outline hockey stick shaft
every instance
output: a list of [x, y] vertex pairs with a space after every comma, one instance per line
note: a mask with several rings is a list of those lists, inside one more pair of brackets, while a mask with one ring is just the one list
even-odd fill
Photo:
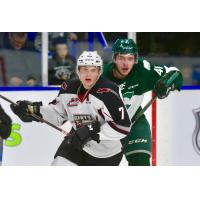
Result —
[[143, 108], [139, 113], [132, 118], [132, 123], [135, 123], [144, 113], [152, 104], [157, 98], [157, 97], [154, 93], [154, 95], [151, 99], [150, 101], [149, 99], [149, 101]]
[[[157, 98], [157, 95], [155, 94], [154, 93], [152, 99], [148, 102], [140, 112], [132, 118], [132, 123], [135, 123], [144, 113], [152, 104]], [[177, 77], [178, 77], [179, 73], [177, 70], [169, 79], [167, 82], [167, 87], [169, 87]]]
[[[69, 133], [53, 124], [50, 122], [44, 119], [33, 113], [27, 113], [30, 115], [34, 118], [40, 121], [41, 122], [46, 123], [48, 125], [61, 132], [65, 135], [68, 135]], [[6, 97], [0, 94], [0, 98], [1, 98], [8, 102], [12, 104], [15, 104], [17, 107], [17, 104]]]

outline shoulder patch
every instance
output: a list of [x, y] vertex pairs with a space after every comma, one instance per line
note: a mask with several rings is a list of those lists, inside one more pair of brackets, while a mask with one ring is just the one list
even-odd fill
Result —
[[99, 94], [108, 93], [113, 93], [114, 95], [118, 96], [117, 92], [116, 92], [110, 88], [98, 88], [96, 92]]
[[66, 82], [63, 82], [61, 86], [62, 89], [65, 90], [66, 90], [68, 86]]
[[101, 94], [111, 92], [111, 89], [109, 88], [98, 88], [98, 90], [96, 92]]

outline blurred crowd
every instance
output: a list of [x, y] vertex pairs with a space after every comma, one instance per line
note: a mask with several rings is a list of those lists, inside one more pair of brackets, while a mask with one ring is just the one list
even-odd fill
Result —
[[[0, 32], [0, 86], [42, 86], [42, 33], [36, 32]], [[199, 47], [200, 39], [200, 33], [137, 33], [137, 44], [138, 42], [140, 56], [145, 57], [155, 63], [164, 63], [167, 65], [174, 65], [179, 66], [183, 73], [185, 85], [200, 85], [200, 51]], [[76, 59], [79, 55], [80, 51], [92, 48], [98, 51], [105, 61], [111, 60], [112, 54], [110, 48], [115, 40], [118, 38], [124, 38], [128, 37], [128, 33], [123, 32], [115, 33], [103, 33], [108, 45], [107, 47], [101, 45], [97, 38], [91, 38], [91, 34], [86, 33], [64, 32], [48, 32], [48, 85], [60, 85], [63, 81], [76, 78]]]

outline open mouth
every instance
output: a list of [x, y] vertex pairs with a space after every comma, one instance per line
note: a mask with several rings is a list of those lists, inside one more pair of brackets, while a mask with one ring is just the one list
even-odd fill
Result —
[[122, 68], [123, 73], [124, 72], [126, 72], [130, 69], [128, 68]]
[[87, 82], [91, 82], [91, 80], [92, 79], [88, 78], [84, 80]]

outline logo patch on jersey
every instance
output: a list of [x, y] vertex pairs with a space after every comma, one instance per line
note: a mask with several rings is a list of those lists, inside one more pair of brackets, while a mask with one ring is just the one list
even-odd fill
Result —
[[193, 146], [196, 152], [200, 155], [200, 108], [196, 108], [198, 109], [194, 109], [193, 112], [194, 115], [196, 120], [196, 126], [194, 131], [193, 132], [193, 136], [192, 140], [193, 142]]
[[147, 139], [141, 139], [137, 138], [139, 139], [132, 140], [127, 143], [130, 145], [136, 143], [134, 144], [139, 143], [147, 143], [148, 142]]
[[79, 102], [79, 98], [70, 98], [72, 99], [68, 102], [67, 106], [72, 107], [73, 106], [77, 106]]
[[65, 82], [63, 82], [61, 86], [62, 89], [65, 90], [67, 89], [67, 83]]
[[109, 88], [100, 88], [97, 90], [98, 91], [96, 92], [101, 94], [111, 92], [111, 89]]
[[99, 88], [97, 91], [97, 93], [103, 94], [104, 93], [109, 93], [110, 92], [117, 96], [118, 96], [117, 92], [116, 92], [113, 90], [109, 88]]
[[93, 120], [94, 122], [94, 120], [91, 115], [84, 114], [86, 115], [82, 114], [76, 114], [78, 115], [73, 115], [74, 120], [74, 124], [75, 123], [77, 128], [83, 126], [84, 124], [88, 124], [92, 122]]
[[134, 85], [128, 87], [129, 90], [139, 86], [139, 84], [136, 84]]
[[121, 90], [124, 90], [126, 83], [126, 82], [123, 83], [119, 85], [119, 86]]

